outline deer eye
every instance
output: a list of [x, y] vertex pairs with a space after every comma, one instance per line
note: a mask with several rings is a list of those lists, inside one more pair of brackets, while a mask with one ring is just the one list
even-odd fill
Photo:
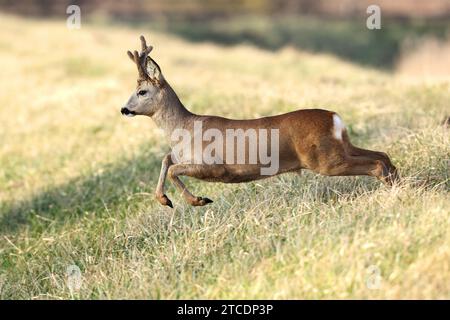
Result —
[[140, 90], [139, 92], [138, 90], [138, 95], [143, 96], [147, 93], [147, 90]]

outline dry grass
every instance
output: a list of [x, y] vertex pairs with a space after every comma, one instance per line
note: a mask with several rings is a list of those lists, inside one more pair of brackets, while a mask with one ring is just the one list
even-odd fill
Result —
[[[244, 45], [225, 47], [207, 43], [193, 44], [155, 31], [83, 25], [82, 30], [68, 31], [63, 21], [46, 22], [0, 16], [0, 121], [0, 298], [331, 298], [450, 298], [449, 132], [438, 125], [449, 112], [450, 91], [448, 76], [427, 83], [416, 78], [411, 82], [396, 76], [342, 61], [330, 55], [315, 55], [288, 48], [271, 52]], [[148, 118], [122, 118], [118, 110], [134, 88], [136, 72], [124, 51], [137, 46], [140, 33], [146, 34], [155, 46], [154, 54], [164, 73], [187, 106], [194, 111], [240, 118], [274, 114], [299, 108], [322, 107], [338, 111], [349, 126], [353, 141], [362, 146], [387, 151], [402, 172], [404, 183], [389, 189], [368, 178], [328, 178], [307, 174], [302, 177], [287, 175], [254, 183], [235, 185], [211, 184], [189, 180], [188, 185], [199, 195], [206, 195], [216, 202], [204, 208], [191, 208], [170, 188], [175, 209], [162, 208], [153, 198], [161, 156], [167, 149], [160, 132]], [[66, 285], [66, 267], [73, 264], [80, 266], [84, 281], [80, 290], [71, 294]], [[379, 286], [366, 285], [373, 280], [372, 267], [380, 272]]]

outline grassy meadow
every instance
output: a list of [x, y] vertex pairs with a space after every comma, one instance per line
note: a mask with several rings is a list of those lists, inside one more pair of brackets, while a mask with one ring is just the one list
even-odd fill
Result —
[[[66, 299], [161, 298], [286, 299], [360, 299], [450, 298], [450, 147], [449, 130], [439, 124], [450, 112], [450, 74], [424, 77], [408, 73], [408, 64], [384, 69], [327, 52], [314, 52], [288, 45], [268, 49], [248, 42], [232, 44], [193, 40], [178, 34], [140, 26], [83, 24], [81, 30], [68, 30], [64, 20], [34, 20], [1, 14], [0, 23], [0, 299]], [[252, 183], [229, 185], [183, 179], [194, 194], [211, 198], [215, 202], [205, 207], [192, 207], [186, 204], [168, 180], [167, 193], [174, 203], [174, 209], [162, 206], [153, 198], [162, 158], [169, 148], [150, 118], [121, 116], [120, 109], [135, 88], [136, 68], [126, 56], [126, 50], [139, 48], [139, 34], [144, 34], [155, 48], [152, 55], [185, 105], [194, 112], [238, 118], [247, 118], [276, 114], [297, 109], [318, 107], [337, 111], [346, 123], [354, 143], [362, 147], [386, 151], [401, 172], [403, 182], [390, 188], [368, 177], [324, 177], [306, 172], [301, 176], [289, 174]], [[78, 266], [83, 277], [80, 290], [68, 290], [66, 269], [72, 265]], [[449, 67], [448, 54], [443, 56], [440, 69]]]

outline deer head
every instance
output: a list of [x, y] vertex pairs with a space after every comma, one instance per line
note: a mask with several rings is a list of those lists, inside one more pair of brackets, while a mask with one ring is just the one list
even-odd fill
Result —
[[147, 46], [145, 38], [141, 35], [141, 52], [135, 51], [133, 52], [127, 51], [129, 58], [136, 64], [138, 71], [137, 87], [135, 91], [131, 96], [125, 106], [121, 109], [121, 113], [127, 116], [144, 115], [151, 116], [162, 106], [163, 90], [166, 83], [162, 74], [159, 66], [149, 55], [153, 48], [152, 46]]

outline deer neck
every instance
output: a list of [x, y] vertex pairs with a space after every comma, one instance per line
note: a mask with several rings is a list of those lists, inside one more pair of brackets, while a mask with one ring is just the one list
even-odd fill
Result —
[[175, 129], [179, 129], [188, 127], [194, 121], [195, 115], [185, 108], [179, 99], [177, 95], [167, 82], [165, 85], [166, 87], [162, 93], [163, 96], [161, 106], [155, 113], [152, 118], [157, 126], [162, 129], [165, 135], [170, 138], [172, 133]]

